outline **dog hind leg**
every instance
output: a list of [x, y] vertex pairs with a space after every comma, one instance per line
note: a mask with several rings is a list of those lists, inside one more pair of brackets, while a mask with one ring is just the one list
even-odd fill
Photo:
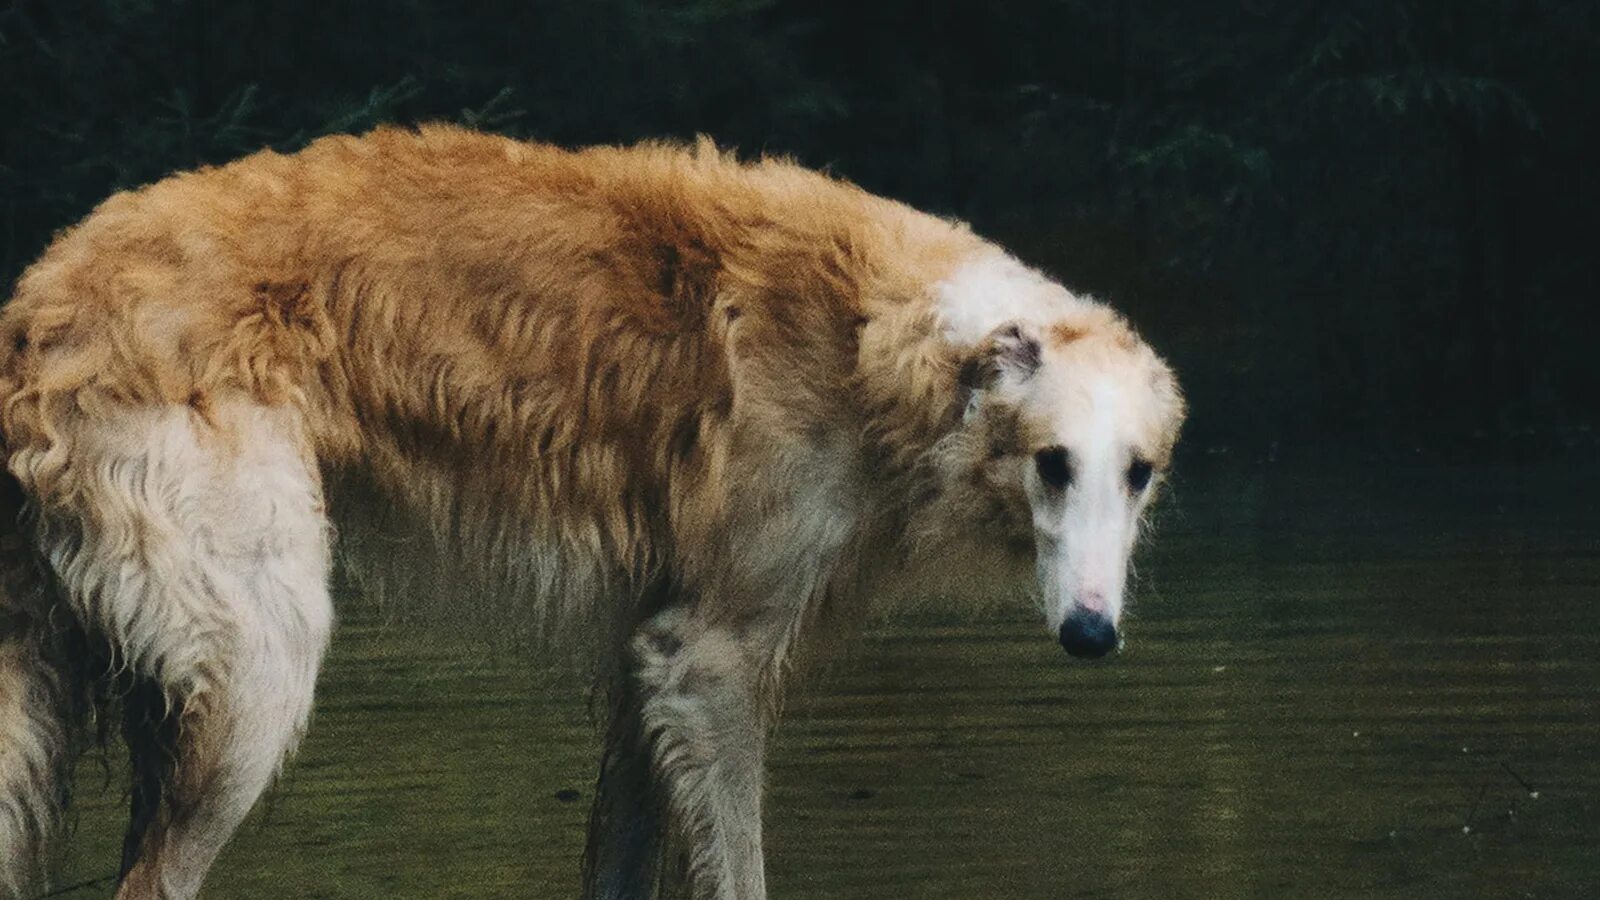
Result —
[[125, 833], [119, 878], [125, 878], [137, 862], [146, 837], [161, 813], [165, 793], [174, 776], [174, 766], [178, 758], [178, 717], [169, 715], [166, 698], [157, 683], [150, 679], [139, 679], [122, 698], [124, 741], [129, 751], [132, 774], [129, 803], [129, 820]]
[[137, 704], [150, 715], [131, 715], [127, 725], [136, 768], [134, 819], [129, 830], [119, 900], [180, 900], [194, 896], [215, 857], [276, 774], [307, 724], [316, 675], [331, 632], [328, 537], [320, 483], [291, 411], [241, 405], [218, 411], [213, 421], [203, 421], [186, 408], [132, 411], [74, 436], [74, 488], [55, 506], [44, 504], [44, 547], [81, 619], [106, 638], [121, 665], [155, 685], [159, 697], [143, 697]]

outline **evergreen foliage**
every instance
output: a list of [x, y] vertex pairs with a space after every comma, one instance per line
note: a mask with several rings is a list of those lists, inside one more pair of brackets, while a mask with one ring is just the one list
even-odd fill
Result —
[[1203, 443], [1446, 447], [1517, 439], [1545, 446], [1586, 441], [1596, 413], [1597, 184], [1586, 168], [1595, 154], [1600, 88], [1600, 7], [1572, 0], [1191, 0], [878, 0], [856, 3], [761, 0], [271, 0], [13, 0], [0, 14], [0, 276], [7, 284], [50, 238], [112, 191], [268, 145], [289, 150], [320, 134], [438, 118], [572, 145], [705, 133], [746, 153], [783, 152], [926, 208], [967, 218], [1075, 286], [1113, 299], [1177, 360], [1196, 408], [1191, 435]]

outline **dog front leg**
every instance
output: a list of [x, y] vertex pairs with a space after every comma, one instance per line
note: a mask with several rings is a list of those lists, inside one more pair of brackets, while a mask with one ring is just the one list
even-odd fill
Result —
[[676, 848], [683, 849], [691, 892], [695, 900], [763, 900], [766, 896], [762, 842], [762, 800], [766, 730], [760, 694], [762, 666], [760, 644], [722, 627], [705, 623], [676, 608], [655, 616], [634, 640], [644, 733], [649, 741], [654, 779], [665, 805]]
[[660, 855], [661, 819], [655, 788], [652, 782], [649, 749], [642, 727], [638, 693], [630, 677], [618, 693], [607, 733], [590, 821], [584, 873], [584, 900], [650, 900], [655, 896], [656, 868]]

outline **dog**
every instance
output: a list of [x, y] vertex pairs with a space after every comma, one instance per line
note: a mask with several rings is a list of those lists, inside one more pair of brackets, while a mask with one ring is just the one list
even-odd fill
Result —
[[[336, 551], [366, 586], [525, 642], [530, 654], [575, 654], [608, 704], [606, 743], [584, 871], [589, 898], [653, 897], [669, 845], [695, 898], [764, 898], [763, 761], [784, 678], [802, 651], [848, 631], [875, 599], [913, 590], [919, 576], [959, 569], [961, 591], [1039, 602], [1050, 636], [1077, 658], [1116, 650], [1129, 563], [1143, 516], [1167, 473], [1186, 408], [1173, 372], [1117, 313], [1050, 280], [965, 228], [783, 160], [738, 161], [707, 143], [568, 150], [438, 125], [323, 138], [292, 155], [268, 151], [112, 196], [25, 271], [0, 319], [0, 867], [0, 897], [28, 896], [60, 831], [67, 776], [93, 722], [118, 709], [135, 772], [118, 899], [188, 898], [304, 732], [334, 617], [328, 582]], [[367, 536], [398, 527], [432, 548], [431, 555], [389, 554]]]

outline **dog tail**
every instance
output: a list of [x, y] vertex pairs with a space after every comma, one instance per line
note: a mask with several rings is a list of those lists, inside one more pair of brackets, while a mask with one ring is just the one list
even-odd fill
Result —
[[12, 474], [0, 469], [0, 900], [13, 900], [44, 885], [51, 844], [62, 828], [68, 795], [70, 770], [88, 707], [86, 685], [81, 673], [82, 635], [75, 622], [54, 621], [71, 616], [53, 615], [55, 590], [44, 561], [38, 556], [23, 521], [25, 493]]

